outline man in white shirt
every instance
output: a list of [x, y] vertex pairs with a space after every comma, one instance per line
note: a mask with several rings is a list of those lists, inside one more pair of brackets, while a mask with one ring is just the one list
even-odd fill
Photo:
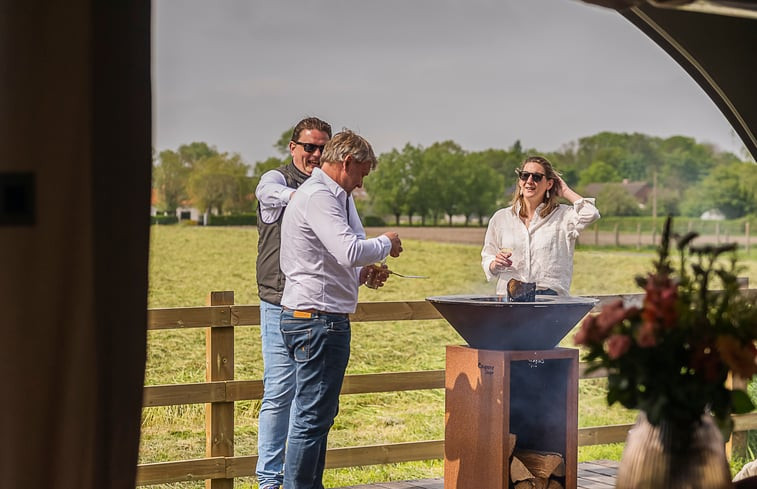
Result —
[[260, 328], [264, 370], [263, 374], [264, 392], [259, 416], [257, 477], [260, 489], [279, 489], [283, 481], [283, 468], [286, 442], [289, 426], [291, 404], [295, 389], [294, 378], [295, 368], [282, 339], [280, 328], [281, 307], [280, 302], [284, 287], [284, 276], [279, 266], [280, 230], [283, 213], [296, 189], [308, 179], [314, 168], [319, 167], [322, 151], [332, 132], [329, 124], [315, 117], [308, 117], [297, 123], [293, 130], [289, 146], [292, 159], [288, 164], [264, 173], [256, 189], [256, 196], [258, 200], [258, 251], [256, 267], [256, 275], [260, 305]]
[[[288, 205], [281, 227], [280, 267], [286, 278], [282, 301], [281, 331], [290, 356], [294, 360], [296, 391], [285, 461], [284, 488], [289, 489], [323, 489], [322, 481], [328, 432], [338, 411], [339, 394], [349, 358], [351, 336], [349, 314], [355, 312], [359, 288], [375, 270], [372, 265], [390, 255], [396, 258], [403, 249], [397, 232], [388, 232], [376, 238], [367, 239], [351, 195], [354, 189], [362, 186], [363, 180], [378, 163], [372, 148], [365, 139], [348, 130], [336, 134], [326, 145], [321, 158], [321, 168], [315, 168], [310, 178], [300, 186]], [[380, 272], [376, 286], [381, 286], [388, 275]]]

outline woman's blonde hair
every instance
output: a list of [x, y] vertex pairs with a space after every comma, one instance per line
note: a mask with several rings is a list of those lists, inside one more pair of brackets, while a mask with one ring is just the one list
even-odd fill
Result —
[[[541, 156], [528, 156], [516, 171], [519, 175], [527, 163], [536, 163], [543, 167], [545, 177], [549, 180], [557, 181], [558, 174], [547, 159]], [[557, 193], [554, 185], [546, 192], [543, 202], [545, 204], [539, 214], [542, 218], [547, 216], [555, 209], [559, 206]], [[528, 217], [526, 213], [524, 199], [521, 192], [521, 188], [516, 180], [516, 185], [511, 202], [513, 213], [517, 214], [521, 217]]]

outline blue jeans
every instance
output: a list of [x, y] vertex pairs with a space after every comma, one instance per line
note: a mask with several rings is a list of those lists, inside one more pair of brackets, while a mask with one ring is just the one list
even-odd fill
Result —
[[328, 433], [338, 412], [339, 398], [345, 371], [349, 360], [351, 333], [349, 317], [343, 315], [315, 314], [310, 318], [294, 318], [291, 310], [283, 309], [281, 320], [281, 331], [290, 356], [295, 361], [296, 375], [296, 389], [293, 407], [293, 414], [285, 460], [284, 487], [288, 489], [323, 489], [322, 477], [324, 469]]
[[289, 428], [290, 412], [295, 390], [295, 368], [284, 343], [280, 328], [281, 307], [261, 300], [260, 305], [261, 324], [260, 325], [264, 370], [263, 374], [264, 392], [259, 415], [258, 442], [258, 460], [256, 468], [256, 474], [260, 488], [270, 485], [278, 486], [283, 483], [283, 469], [287, 436]]

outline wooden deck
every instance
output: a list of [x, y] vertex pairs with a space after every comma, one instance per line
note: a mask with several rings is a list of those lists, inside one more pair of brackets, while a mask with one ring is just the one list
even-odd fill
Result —
[[[601, 460], [599, 461], [579, 463], [578, 470], [578, 489], [610, 489], [615, 487], [615, 479], [618, 468], [618, 462], [612, 461]], [[386, 482], [367, 485], [345, 487], [340, 489], [444, 489], [444, 483], [442, 478], [434, 479], [415, 480], [398, 482]]]

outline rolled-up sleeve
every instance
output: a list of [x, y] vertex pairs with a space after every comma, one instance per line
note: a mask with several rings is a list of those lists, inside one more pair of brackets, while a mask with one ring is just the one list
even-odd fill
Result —
[[574, 240], [577, 239], [581, 231], [596, 221], [600, 218], [600, 214], [595, 204], [595, 198], [580, 198], [573, 203], [573, 214], [572, 218], [568, 220], [568, 227], [567, 232], [569, 238]]

